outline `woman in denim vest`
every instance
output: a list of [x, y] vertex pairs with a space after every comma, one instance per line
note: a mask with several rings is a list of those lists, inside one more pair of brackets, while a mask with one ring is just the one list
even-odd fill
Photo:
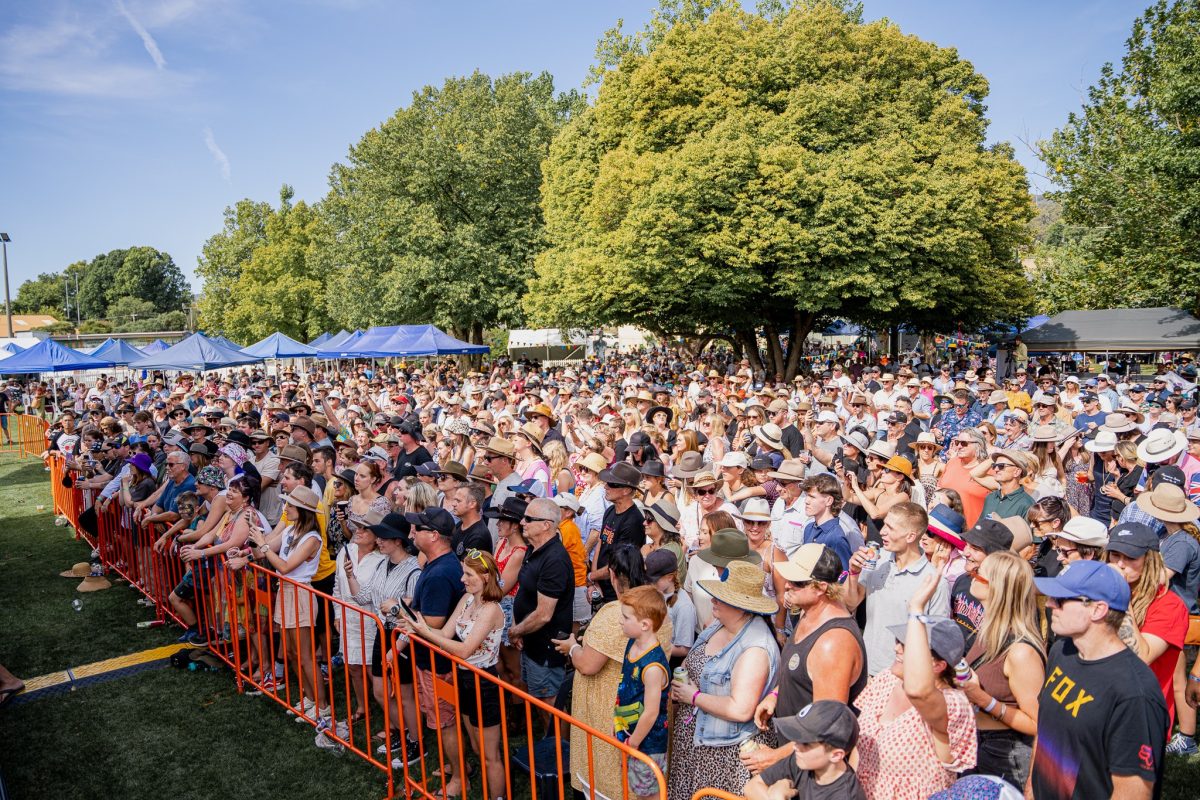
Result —
[[702, 632], [683, 664], [688, 679], [673, 681], [672, 696], [679, 704], [674, 722], [669, 768], [669, 798], [690, 798], [698, 788], [712, 787], [739, 794], [751, 776], [739, 759], [739, 748], [774, 747], [774, 731], [759, 731], [753, 720], [754, 711], [775, 679], [780, 651], [768, 618], [779, 610], [775, 600], [764, 596], [762, 572], [757, 565], [736, 561], [729, 564], [722, 580], [701, 580], [697, 584], [713, 598], [713, 623]]

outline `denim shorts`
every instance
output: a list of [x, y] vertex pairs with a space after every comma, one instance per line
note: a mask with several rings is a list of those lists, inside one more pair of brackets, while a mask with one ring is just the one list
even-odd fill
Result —
[[522, 679], [526, 685], [528, 693], [537, 698], [551, 702], [556, 697], [565, 677], [565, 666], [544, 666], [532, 660], [524, 651], [521, 656], [521, 667]]
[[973, 772], [981, 774], [996, 776], [1019, 788], [1023, 787], [1029, 774], [1032, 753], [1033, 737], [1009, 730], [978, 730], [978, 741], [977, 764]]

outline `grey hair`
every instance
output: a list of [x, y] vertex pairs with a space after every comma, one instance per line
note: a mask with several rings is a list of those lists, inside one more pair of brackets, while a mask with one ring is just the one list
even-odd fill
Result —
[[529, 503], [526, 512], [527, 515], [549, 520], [554, 520], [561, 517], [561, 512], [557, 504], [552, 500], [548, 498], [536, 498]]
[[982, 461], [988, 458], [987, 444], [983, 434], [974, 428], [965, 428], [960, 430], [958, 435], [964, 435], [971, 439], [974, 444], [976, 461]]

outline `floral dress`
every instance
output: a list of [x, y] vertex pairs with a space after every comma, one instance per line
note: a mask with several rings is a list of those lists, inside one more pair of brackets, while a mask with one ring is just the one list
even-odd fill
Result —
[[1092, 504], [1092, 482], [1080, 483], [1075, 477], [1078, 471], [1091, 475], [1091, 469], [1087, 458], [1073, 458], [1069, 455], [1064, 464], [1065, 477], [1065, 500], [1077, 513], [1087, 516]]

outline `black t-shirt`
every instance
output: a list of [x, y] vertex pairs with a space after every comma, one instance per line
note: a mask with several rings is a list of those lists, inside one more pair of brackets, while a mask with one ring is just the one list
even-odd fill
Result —
[[[605, 511], [602, 521], [599, 549], [596, 564], [598, 569], [608, 566], [611, 550], [622, 544], [629, 544], [640, 549], [645, 543], [645, 525], [643, 512], [634, 503], [624, 513], [618, 513], [615, 506], [611, 506]], [[616, 600], [616, 594], [610, 580], [603, 580], [598, 583], [606, 603]]]
[[781, 780], [791, 780], [797, 792], [795, 800], [866, 800], [866, 794], [854, 770], [848, 767], [846, 772], [832, 783], [825, 785], [818, 784], [810, 771], [801, 769], [797, 764], [794, 756], [790, 753], [787, 757], [762, 771], [761, 776], [768, 787]]
[[401, 452], [397, 458], [397, 462], [392, 470], [392, 474], [395, 479], [401, 479], [405, 477], [416, 475], [415, 467], [434, 460], [423, 445], [419, 445], [412, 453]]
[[[447, 552], [425, 565], [413, 591], [412, 608], [424, 616], [447, 617], [451, 615], [465, 591], [462, 582], [462, 565], [452, 552]], [[418, 645], [415, 649], [414, 663], [419, 669], [430, 670], [431, 649]], [[443, 656], [437, 655], [434, 670], [440, 675], [453, 669], [453, 664]]]
[[518, 575], [518, 587], [513, 606], [514, 621], [519, 624], [538, 606], [538, 595], [556, 598], [556, 605], [550, 620], [538, 630], [524, 635], [522, 651], [537, 663], [546, 666], [563, 666], [566, 658], [554, 649], [551, 639], [560, 638], [571, 631], [574, 593], [574, 567], [560, 537], [554, 536], [537, 549], [529, 551]]
[[1083, 661], [1071, 640], [1063, 638], [1052, 647], [1047, 668], [1047, 679], [1040, 694], [1036, 753], [1031, 769], [1032, 794], [1040, 800], [1086, 800], [1112, 796], [1112, 775], [1138, 776], [1154, 785], [1154, 798], [1160, 797], [1165, 743], [1169, 720], [1163, 695], [1151, 669], [1126, 647], [1114, 655], [1092, 661]]
[[482, 550], [491, 553], [493, 549], [493, 541], [486, 520], [480, 519], [473, 524], [464, 529], [460, 527], [456, 528], [452, 541], [452, 547], [457, 557], [461, 560], [469, 550], [474, 549]]
[[782, 442], [789, 458], [796, 458], [803, 449], [803, 434], [794, 424], [790, 424], [782, 430]]
[[981, 602], [970, 594], [970, 588], [972, 578], [971, 574], [964, 573], [955, 580], [950, 597], [950, 610], [954, 619], [959, 625], [963, 633], [966, 643], [964, 652], [969, 651], [973, 644], [984, 617], [984, 608]]
[[10, 397], [6, 390], [0, 390], [0, 414], [5, 414], [9, 412]]

